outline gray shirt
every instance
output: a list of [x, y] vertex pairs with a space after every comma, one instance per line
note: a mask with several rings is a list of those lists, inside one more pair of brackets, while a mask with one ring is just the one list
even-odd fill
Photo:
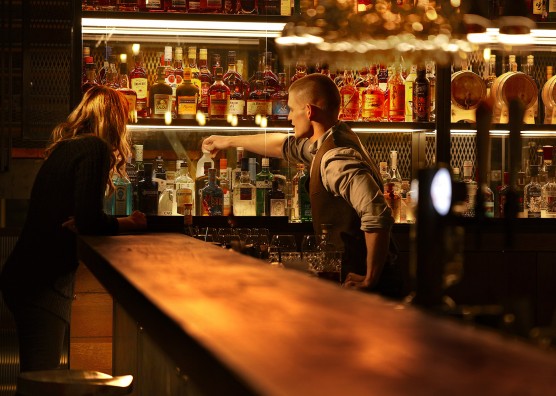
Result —
[[[322, 159], [321, 166], [322, 182], [326, 190], [335, 196], [340, 196], [352, 205], [361, 219], [361, 231], [371, 231], [375, 229], [390, 229], [394, 221], [391, 210], [385, 200], [381, 189], [373, 177], [371, 165], [363, 158], [359, 152], [351, 148], [340, 147], [327, 151]], [[294, 136], [289, 136], [285, 141], [282, 148], [283, 157], [288, 160], [303, 163], [307, 166], [312, 166], [313, 157], [321, 145], [332, 132], [338, 128], [349, 128], [345, 123], [339, 122], [313, 144], [306, 138], [297, 140]]]

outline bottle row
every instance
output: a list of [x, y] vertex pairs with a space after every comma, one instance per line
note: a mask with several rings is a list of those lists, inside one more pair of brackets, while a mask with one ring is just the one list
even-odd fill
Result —
[[148, 12], [155, 13], [166, 12], [170, 13], [211, 14], [240, 14], [263, 15], [273, 16], [276, 15], [288, 16], [300, 14], [301, 5], [299, 0], [197, 0], [86, 0], [82, 0], [82, 10], [87, 11], [111, 11], [134, 12]]

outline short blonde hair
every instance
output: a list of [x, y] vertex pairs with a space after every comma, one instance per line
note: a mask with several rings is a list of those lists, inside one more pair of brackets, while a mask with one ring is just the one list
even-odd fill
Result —
[[[66, 121], [56, 126], [52, 131], [50, 144], [45, 151], [46, 159], [58, 145], [64, 141], [81, 137], [87, 135], [97, 136], [106, 142], [111, 149], [110, 162], [110, 169], [122, 176], [126, 175], [125, 169], [126, 161], [131, 154], [131, 150], [126, 127], [128, 119], [129, 104], [124, 95], [114, 89], [104, 86], [95, 86], [87, 90], [78, 106], [71, 112]], [[113, 184], [111, 178], [107, 182], [111, 191], [113, 190]]]
[[337, 119], [340, 111], [341, 100], [338, 88], [337, 87], [332, 79], [325, 75], [316, 73], [314, 74], [310, 74], [293, 82], [290, 86], [289, 92], [294, 92], [309, 104], [313, 105], [332, 115]]

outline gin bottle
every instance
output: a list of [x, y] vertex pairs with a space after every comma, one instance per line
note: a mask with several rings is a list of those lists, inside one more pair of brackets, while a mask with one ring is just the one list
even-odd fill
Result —
[[256, 182], [257, 216], [268, 216], [268, 205], [265, 201], [268, 199], [268, 195], [272, 188], [272, 184], [273, 176], [269, 169], [269, 158], [262, 158], [262, 170], [256, 176]]
[[216, 180], [216, 169], [211, 167], [208, 171], [208, 184], [202, 189], [201, 193], [202, 215], [205, 216], [219, 216], [223, 214], [223, 192], [221, 188], [217, 185]]
[[158, 183], [152, 179], [152, 163], [144, 163], [144, 171], [143, 178], [138, 181], [138, 210], [148, 215], [158, 215], [158, 198], [159, 194], [158, 189]]
[[256, 216], [256, 187], [252, 184], [250, 179], [248, 158], [242, 158], [241, 163], [241, 172], [239, 182], [234, 184], [233, 195], [233, 214], [236, 216]]
[[531, 165], [529, 166], [531, 178], [530, 183], [525, 186], [524, 191], [524, 199], [525, 209], [527, 213], [528, 218], [541, 218], [541, 205], [542, 189], [541, 185], [538, 180], [539, 165]]
[[113, 194], [114, 204], [114, 210], [113, 214], [117, 216], [127, 216], [132, 213], [133, 205], [133, 199], [132, 184], [128, 178], [115, 173], [113, 180], [115, 190]]

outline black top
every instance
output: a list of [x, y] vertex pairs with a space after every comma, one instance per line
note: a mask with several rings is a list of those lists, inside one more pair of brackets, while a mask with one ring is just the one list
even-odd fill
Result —
[[89, 135], [60, 143], [40, 168], [33, 185], [26, 221], [18, 241], [6, 263], [0, 281], [5, 297], [23, 298], [66, 318], [70, 318], [66, 300], [71, 299], [73, 292], [73, 280], [78, 263], [77, 259], [75, 234], [61, 225], [73, 215], [78, 230], [82, 234], [116, 234], [118, 230], [118, 221], [112, 216], [106, 215], [103, 211], [103, 201], [110, 168], [110, 149], [104, 141], [97, 137]]

